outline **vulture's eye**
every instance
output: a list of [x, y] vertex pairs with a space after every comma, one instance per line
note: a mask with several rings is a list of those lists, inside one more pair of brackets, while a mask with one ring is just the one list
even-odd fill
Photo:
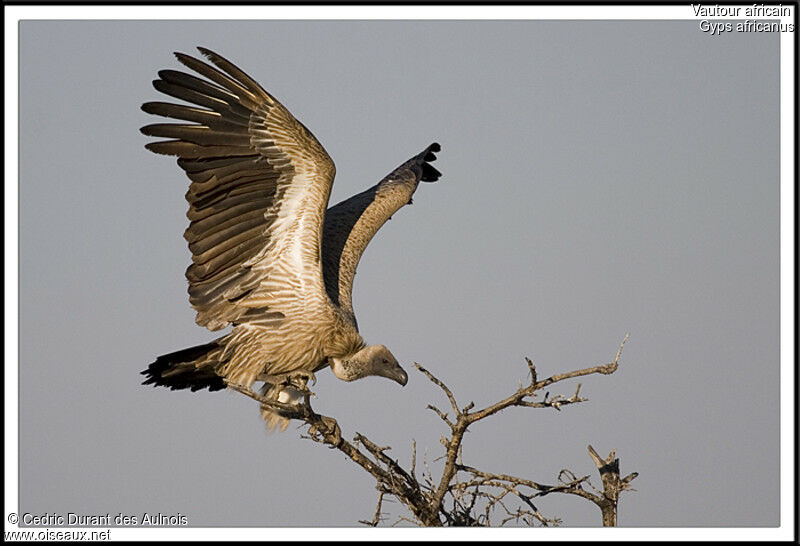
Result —
[[384, 364], [388, 364], [389, 362], [388, 360], [384, 358], [383, 361]]

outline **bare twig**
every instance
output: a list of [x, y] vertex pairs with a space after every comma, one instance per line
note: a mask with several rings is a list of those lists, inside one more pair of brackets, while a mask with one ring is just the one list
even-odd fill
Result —
[[416, 456], [417, 452], [416, 447], [416, 441], [412, 438], [412, 457], [410, 473], [414, 480], [417, 481], [416, 472]]
[[369, 521], [365, 520], [359, 520], [359, 523], [373, 527], [377, 527], [378, 524], [381, 520], [381, 512], [382, 504], [384, 497], [385, 491], [380, 489], [377, 503], [376, 510], [372, 520]]
[[414, 363], [415, 367], [421, 372], [428, 377], [428, 379], [436, 385], [441, 388], [446, 395], [452, 407], [456, 414], [460, 413], [459, 409], [454, 396], [452, 392], [446, 385], [427, 370], [421, 366], [417, 363]]

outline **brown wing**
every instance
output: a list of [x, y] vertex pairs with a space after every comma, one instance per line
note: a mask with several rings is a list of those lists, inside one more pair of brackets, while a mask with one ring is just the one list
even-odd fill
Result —
[[428, 182], [436, 181], [441, 174], [429, 164], [436, 159], [434, 152], [440, 151], [440, 145], [435, 143], [397, 168], [376, 185], [328, 209], [325, 217], [323, 241], [323, 266], [325, 285], [329, 298], [355, 321], [351, 298], [353, 282], [358, 263], [369, 242], [384, 223], [404, 205], [409, 204], [420, 180]]
[[190, 226], [184, 234], [192, 254], [192, 265], [186, 270], [191, 305], [197, 310], [196, 322], [215, 331], [232, 323], [278, 319], [305, 303], [326, 301], [319, 259], [323, 218], [335, 172], [334, 164], [319, 142], [290, 112], [251, 78], [223, 57], [203, 48], [197, 48], [215, 67], [185, 54], [176, 53], [177, 60], [204, 78], [173, 70], [162, 70], [152, 85], [162, 93], [193, 104], [187, 105], [150, 101], [141, 107], [145, 112], [191, 123], [147, 125], [140, 130], [146, 135], [170, 139], [145, 145], [153, 152], [178, 156], [178, 163], [191, 180], [188, 194]]

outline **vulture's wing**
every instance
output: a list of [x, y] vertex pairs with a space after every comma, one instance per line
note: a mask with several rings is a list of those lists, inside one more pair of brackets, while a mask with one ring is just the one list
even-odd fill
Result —
[[420, 180], [428, 182], [436, 181], [441, 174], [429, 163], [437, 159], [434, 153], [440, 150], [439, 143], [433, 143], [423, 151], [398, 167], [376, 185], [328, 209], [325, 216], [323, 242], [323, 266], [325, 287], [332, 302], [337, 305], [355, 321], [351, 300], [353, 281], [358, 263], [369, 242], [384, 223], [404, 205], [409, 204]]
[[192, 181], [186, 197], [190, 205], [187, 215], [191, 222], [185, 234], [194, 261], [186, 272], [191, 303], [197, 311], [196, 323], [215, 330], [237, 322], [279, 319], [299, 303], [327, 302], [319, 263], [322, 223], [335, 171], [334, 164], [319, 142], [288, 110], [245, 73], [224, 58], [204, 48], [198, 48], [215, 66], [177, 52], [178, 61], [207, 79], [172, 70], [162, 70], [152, 85], [164, 94], [189, 102], [192, 106], [150, 101], [141, 107], [146, 112], [191, 123], [147, 125], [140, 130], [146, 135], [171, 139], [147, 144], [148, 150], [174, 156]]

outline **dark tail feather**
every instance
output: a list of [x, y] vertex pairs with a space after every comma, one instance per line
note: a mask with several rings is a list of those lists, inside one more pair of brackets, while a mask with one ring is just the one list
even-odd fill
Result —
[[207, 388], [211, 391], [226, 389], [226, 385], [221, 377], [215, 373], [216, 361], [210, 354], [220, 347], [215, 341], [207, 344], [196, 346], [160, 356], [144, 370], [140, 373], [146, 377], [142, 384], [168, 387], [173, 390], [189, 388], [194, 391]]

